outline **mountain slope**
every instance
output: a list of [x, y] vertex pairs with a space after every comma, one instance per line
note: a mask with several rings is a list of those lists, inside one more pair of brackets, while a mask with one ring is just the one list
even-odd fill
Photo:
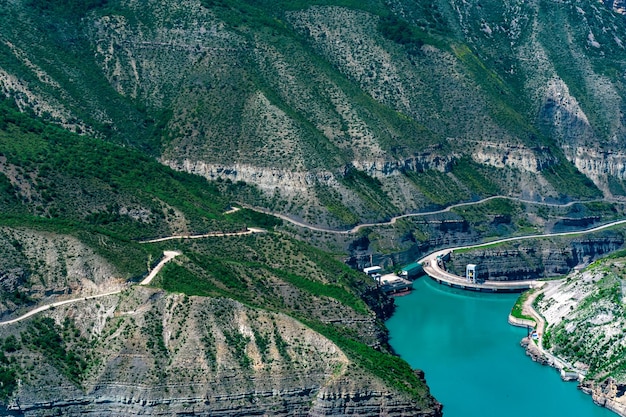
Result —
[[[596, 195], [623, 195], [622, 87], [618, 76], [623, 72], [622, 43], [626, 35], [623, 17], [605, 6], [588, 1], [463, 3], [451, 0], [431, 2], [319, 2], [311, 3], [204, 1], [129, 3], [110, 0], [66, 8], [63, 2], [17, 1], [6, 7], [0, 18], [17, 24], [3, 26], [0, 49], [2, 90], [21, 106], [68, 127], [141, 148], [174, 168], [207, 176], [257, 184], [264, 194], [248, 202], [282, 210], [313, 221], [337, 226], [422, 208], [433, 203], [428, 186], [414, 179], [443, 172], [444, 188], [460, 187], [469, 198], [492, 193], [563, 199]], [[496, 186], [488, 193], [453, 170], [463, 160], [473, 174], [489, 173]], [[363, 181], [351, 182], [346, 173], [356, 172]], [[574, 188], [563, 177], [579, 177]], [[585, 182], [578, 170], [595, 183]]]
[[[550, 285], [539, 295], [534, 307], [546, 319], [546, 327], [542, 340], [543, 348], [560, 358], [565, 365], [558, 366], [568, 372], [580, 375], [581, 388], [592, 396], [595, 402], [623, 415], [626, 410], [626, 399], [624, 395], [624, 388], [626, 383], [624, 357], [624, 299], [623, 294], [624, 252], [618, 252], [608, 258], [595, 262], [583, 270], [572, 273], [565, 279]], [[541, 357], [537, 359], [553, 363], [550, 359]]]
[[[239, 184], [211, 183], [200, 177], [173, 171], [134, 149], [71, 133], [19, 112], [6, 101], [0, 101], [0, 159], [0, 246], [3, 254], [0, 264], [0, 410], [11, 415], [140, 415], [148, 411], [153, 415], [169, 415], [193, 409], [196, 415], [234, 415], [254, 413], [328, 415], [341, 408], [360, 415], [441, 415], [441, 406], [432, 398], [423, 379], [390, 351], [383, 321], [390, 313], [392, 302], [381, 294], [370, 279], [335, 259], [336, 255], [323, 252], [272, 229], [281, 222], [277, 218], [244, 209], [226, 212], [229, 190], [246, 188]], [[137, 285], [169, 248], [182, 253], [158, 274], [151, 287]], [[174, 239], [142, 244], [142, 240], [172, 234]], [[69, 301], [20, 319], [25, 314], [61, 301]], [[249, 226], [263, 227], [266, 231], [241, 235]], [[177, 238], [206, 232], [213, 233], [202, 239]]]

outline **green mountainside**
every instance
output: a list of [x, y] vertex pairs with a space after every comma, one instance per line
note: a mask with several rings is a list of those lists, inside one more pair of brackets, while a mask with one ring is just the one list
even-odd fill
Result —
[[[546, 2], [371, 1], [363, 2], [342, 1], [290, 2], [246, 1], [122, 2], [114, 0], [81, 2], [27, 0], [7, 3], [0, 13], [0, 84], [4, 93], [14, 98], [19, 107], [74, 130], [140, 149], [177, 170], [257, 184], [262, 192], [257, 197], [247, 196], [247, 202], [336, 227], [462, 199], [495, 194], [562, 199], [623, 195], [622, 91], [624, 18], [603, 5], [588, 1]], [[446, 198], [434, 195], [433, 185], [445, 190], [461, 190]], [[490, 185], [474, 180], [489, 171]], [[363, 180], [351, 182], [351, 172]]]
[[562, 362], [556, 363], [545, 357], [540, 359], [553, 364], [566, 372], [580, 375], [581, 387], [584, 391], [592, 395], [594, 401], [620, 414], [624, 413], [626, 402], [625, 390], [626, 384], [626, 372], [624, 334], [626, 324], [624, 306], [624, 251], [619, 251], [604, 259], [595, 262], [583, 270], [569, 274], [567, 278], [551, 283], [538, 295], [534, 305], [546, 322], [542, 343], [544, 349], [560, 358]]

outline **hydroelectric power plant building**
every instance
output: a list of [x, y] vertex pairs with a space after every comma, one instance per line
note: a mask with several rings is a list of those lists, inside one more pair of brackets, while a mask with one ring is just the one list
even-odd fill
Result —
[[415, 279], [420, 276], [424, 275], [424, 271], [423, 267], [420, 263], [414, 262], [402, 268], [399, 275], [405, 279]]

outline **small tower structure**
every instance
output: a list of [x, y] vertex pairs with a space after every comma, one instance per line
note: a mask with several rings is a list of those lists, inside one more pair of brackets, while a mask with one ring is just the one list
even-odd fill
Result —
[[474, 283], [476, 283], [476, 271], [477, 265], [473, 264], [468, 264], [466, 267], [466, 278], [467, 282]]

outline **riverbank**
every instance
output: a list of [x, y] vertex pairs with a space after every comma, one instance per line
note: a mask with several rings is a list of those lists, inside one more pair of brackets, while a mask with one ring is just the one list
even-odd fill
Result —
[[528, 320], [517, 318], [509, 315], [509, 323], [515, 326], [527, 327], [530, 322], [535, 326], [536, 340], [529, 336], [524, 337], [519, 344], [525, 349], [527, 355], [535, 362], [552, 367], [558, 370], [563, 381], [579, 381], [578, 388], [586, 394], [591, 395], [593, 402], [599, 406], [609, 409], [622, 417], [626, 417], [626, 395], [621, 391], [621, 387], [611, 378], [607, 378], [599, 384], [585, 380], [586, 371], [551, 353], [543, 346], [544, 333], [549, 324], [541, 314], [535, 309], [533, 305], [538, 296], [545, 293], [549, 290], [556, 291], [563, 280], [551, 282], [529, 295], [523, 303], [522, 313], [527, 316], [532, 317], [536, 324]]

